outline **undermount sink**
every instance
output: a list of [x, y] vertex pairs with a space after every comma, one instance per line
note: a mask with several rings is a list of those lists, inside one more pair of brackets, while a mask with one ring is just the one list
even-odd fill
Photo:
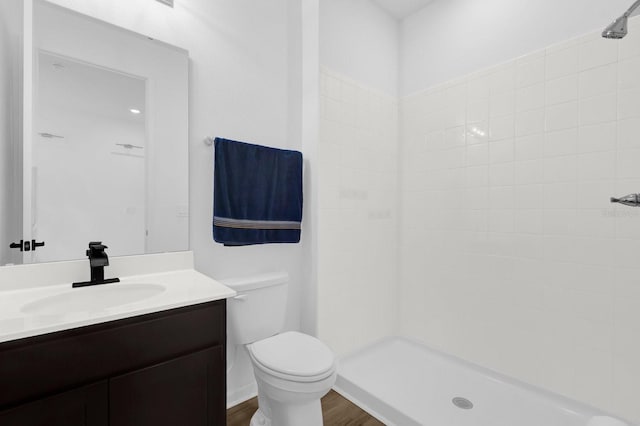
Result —
[[157, 295], [165, 291], [165, 286], [157, 284], [138, 283], [140, 284], [106, 284], [88, 287], [73, 289], [67, 292], [43, 298], [24, 305], [21, 310], [24, 314], [54, 315], [75, 312], [86, 312], [97, 311], [141, 301]]

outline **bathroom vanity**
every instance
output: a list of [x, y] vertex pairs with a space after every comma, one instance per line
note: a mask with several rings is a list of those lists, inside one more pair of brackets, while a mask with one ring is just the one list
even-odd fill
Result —
[[226, 395], [225, 372], [225, 300], [212, 302], [24, 339], [0, 345], [0, 407], [18, 407], [0, 412], [0, 424], [8, 426], [52, 425], [85, 426], [202, 425], [224, 425]]
[[196, 425], [209, 426], [225, 424], [226, 406], [226, 298], [235, 295], [234, 291], [191, 269], [124, 277], [120, 283], [73, 289], [70, 284], [54, 285], [0, 292], [0, 426], [148, 426]]

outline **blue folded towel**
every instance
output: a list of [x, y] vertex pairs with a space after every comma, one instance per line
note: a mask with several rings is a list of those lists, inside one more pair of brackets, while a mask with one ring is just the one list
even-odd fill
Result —
[[303, 163], [302, 154], [297, 151], [277, 149], [219, 138], [215, 138], [213, 238], [217, 242], [232, 246], [271, 243], [296, 243], [300, 241], [303, 202], [302, 183], [302, 173]]

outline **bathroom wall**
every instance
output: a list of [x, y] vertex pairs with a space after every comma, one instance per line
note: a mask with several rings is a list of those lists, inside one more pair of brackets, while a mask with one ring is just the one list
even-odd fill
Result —
[[337, 355], [343, 355], [386, 335], [393, 334], [397, 323], [397, 231], [398, 209], [397, 186], [398, 142], [397, 69], [398, 23], [369, 1], [322, 0], [320, 4], [321, 117], [318, 150], [319, 185], [318, 218], [318, 303], [317, 322], [318, 336], [330, 345]]
[[425, 8], [403, 20], [401, 28], [401, 95], [408, 95], [483, 68], [494, 65], [545, 47], [552, 44], [596, 30], [601, 30], [626, 10], [632, 2], [626, 0], [565, 0], [561, 1], [547, 0], [525, 1], [501, 0], [438, 0], [430, 3]]
[[[402, 262], [401, 333], [458, 356], [541, 387], [572, 397], [636, 421], [640, 420], [640, 408], [635, 399], [639, 380], [640, 291], [638, 254], [640, 250], [640, 211], [608, 203], [611, 196], [637, 192], [640, 187], [640, 138], [640, 21], [635, 19], [628, 37], [619, 42], [601, 39], [599, 31], [552, 46], [401, 98], [402, 155]], [[438, 72], [424, 77], [423, 85], [440, 78], [440, 72], [464, 72], [445, 55], [442, 62], [433, 61]], [[418, 86], [409, 79], [405, 91]], [[468, 60], [467, 69], [481, 63]]]
[[[22, 203], [17, 188], [21, 189], [21, 181], [13, 167], [20, 155], [17, 148], [21, 130], [21, 122], [18, 118], [22, 105], [21, 99], [22, 63], [22, 36], [23, 17], [21, 0], [5, 0], [0, 3], [0, 142], [0, 196], [0, 206], [9, 206]], [[0, 265], [20, 262], [19, 252], [9, 249], [9, 244], [17, 239], [19, 242], [22, 231], [20, 218], [12, 214], [0, 216]], [[2, 209], [8, 212], [14, 209]]]
[[370, 0], [321, 0], [319, 9], [320, 29], [320, 61], [323, 66], [355, 80], [367, 87], [379, 90], [392, 96], [397, 96], [399, 71], [398, 67], [400, 26], [396, 20]]
[[[251, 0], [176, 0], [174, 9], [150, 0], [54, 0], [55, 3], [187, 49], [191, 59], [189, 112], [190, 154], [190, 247], [194, 252], [197, 269], [217, 279], [285, 269], [291, 276], [289, 304], [286, 325], [287, 329], [298, 329], [300, 324], [300, 303], [302, 284], [302, 245], [275, 245], [227, 248], [213, 242], [211, 233], [213, 176], [212, 167], [213, 150], [202, 143], [205, 136], [219, 136], [283, 148], [302, 149], [301, 140], [290, 135], [288, 111], [289, 103], [289, 3], [285, 0], [258, 2]], [[229, 397], [234, 401], [255, 392], [252, 369], [242, 350], [229, 375]], [[304, 223], [303, 238], [307, 237]]]

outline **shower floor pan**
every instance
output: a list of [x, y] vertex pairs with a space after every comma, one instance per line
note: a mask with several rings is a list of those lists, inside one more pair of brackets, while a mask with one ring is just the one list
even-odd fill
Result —
[[388, 425], [407, 426], [421, 425], [430, 426], [624, 426], [629, 424], [613, 418], [591, 407], [534, 387], [402, 338], [385, 339], [339, 361], [337, 381], [335, 387], [337, 391]]

